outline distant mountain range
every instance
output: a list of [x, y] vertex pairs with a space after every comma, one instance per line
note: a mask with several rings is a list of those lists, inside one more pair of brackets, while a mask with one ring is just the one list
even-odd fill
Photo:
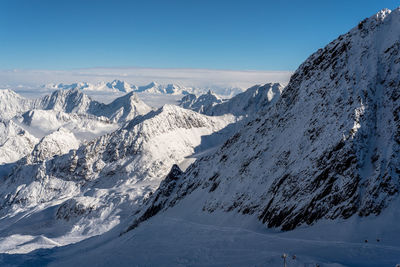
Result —
[[[125, 81], [118, 80], [114, 80], [111, 82], [100, 82], [96, 83], [80, 82], [70, 84], [58, 83], [56, 84], [52, 83], [41, 86], [45, 89], [57, 90], [61, 89], [66, 90], [73, 89], [77, 89], [85, 91], [94, 91], [117, 92], [121, 92], [125, 93], [132, 92], [142, 93], [157, 94], [182, 95], [185, 95], [190, 93], [198, 95], [206, 93], [210, 88], [203, 88], [189, 87], [181, 85], [175, 84], [160, 84], [156, 82], [152, 82], [146, 85], [140, 86], [132, 85]], [[215, 88], [218, 94], [225, 96], [230, 97], [239, 93], [244, 90], [240, 88]]]

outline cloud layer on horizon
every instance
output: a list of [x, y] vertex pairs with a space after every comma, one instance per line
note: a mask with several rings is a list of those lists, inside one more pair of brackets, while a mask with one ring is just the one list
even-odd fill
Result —
[[200, 87], [211, 88], [215, 87], [226, 88], [242, 88], [244, 89], [256, 84], [263, 84], [271, 82], [276, 82], [287, 83], [292, 72], [286, 71], [251, 71], [229, 70], [191, 69], [131, 68], [92, 68], [88, 69], [62, 70], [0, 70], [0, 87], [13, 89], [22, 88], [39, 88], [42, 84], [53, 83], [94, 82], [107, 81], [118, 79], [123, 80], [135, 85], [143, 85], [155, 81], [159, 83], [174, 83], [190, 87]]

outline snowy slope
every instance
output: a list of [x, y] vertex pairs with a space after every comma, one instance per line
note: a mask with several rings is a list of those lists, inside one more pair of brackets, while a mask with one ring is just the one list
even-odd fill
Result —
[[98, 116], [104, 116], [115, 122], [123, 122], [135, 118], [136, 116], [143, 115], [151, 111], [151, 108], [142, 101], [139, 98], [135, 93], [131, 92], [127, 94], [116, 99], [108, 105], [103, 105], [103, 107], [92, 113]]
[[[145, 223], [135, 230], [119, 236], [120, 229], [116, 229], [101, 236], [76, 244], [66, 247], [43, 251], [37, 251], [25, 256], [4, 255], [3, 263], [21, 263], [28, 262], [32, 264], [46, 263], [50, 266], [107, 266], [111, 265], [126, 266], [136, 265], [141, 266], [283, 266], [282, 253], [288, 254], [287, 261], [287, 266], [320, 266], [337, 267], [341, 266], [362, 267], [368, 267], [394, 266], [400, 262], [398, 257], [400, 249], [396, 236], [400, 231], [396, 219], [399, 215], [398, 209], [386, 212], [380, 217], [330, 222], [320, 222], [315, 226], [287, 232], [279, 232], [261, 228], [250, 216], [238, 214], [214, 213], [197, 216], [191, 212], [190, 205], [173, 210], [169, 210], [164, 213]], [[188, 218], [184, 215], [188, 213], [192, 214]]]
[[211, 92], [211, 90], [206, 93], [198, 97], [197, 96], [193, 94], [189, 94], [183, 97], [179, 103], [179, 106], [196, 111], [197, 112], [205, 114], [208, 114], [209, 112], [213, 107], [215, 105], [219, 104], [223, 102], [217, 95]]
[[208, 115], [215, 115], [232, 114], [236, 116], [245, 116], [254, 115], [259, 111], [266, 108], [268, 105], [272, 105], [279, 99], [284, 87], [284, 86], [278, 83], [271, 83], [260, 86], [262, 85], [257, 85], [248, 89], [244, 92], [238, 94], [230, 99], [224, 101], [210, 91], [206, 94], [197, 97], [193, 94], [189, 94], [183, 97], [179, 103], [180, 106]]
[[78, 149], [80, 143], [79, 141], [72, 132], [62, 127], [57, 130], [43, 137], [35, 146], [33, 150], [27, 158], [27, 164], [31, 164], [35, 162], [45, 161], [43, 160], [49, 159], [57, 155], [62, 155], [67, 153], [73, 149]]
[[83, 114], [67, 113], [60, 111], [56, 112], [53, 110], [31, 110], [13, 118], [13, 122], [32, 134], [37, 138], [41, 138], [57, 130], [61, 127], [68, 129], [76, 135], [78, 139], [84, 142], [89, 141], [94, 138], [117, 129], [118, 125], [110, 122], [107, 118]]
[[[92, 140], [94, 138], [118, 129], [119, 125], [111, 122], [107, 119], [103, 117], [96, 117], [92, 115], [78, 114], [68, 114], [61, 111], [47, 110], [31, 110], [15, 117], [11, 120], [0, 123], [0, 163], [9, 163], [14, 162], [29, 154], [37, 143], [46, 136], [58, 131], [62, 127], [71, 132], [78, 141], [82, 143]], [[62, 134], [58, 134], [59, 141], [68, 145]], [[76, 148], [75, 142], [70, 142], [70, 149]], [[61, 151], [69, 152], [65, 149]]]
[[8, 163], [17, 161], [24, 156], [29, 154], [39, 140], [34, 136], [12, 121], [8, 121], [4, 122], [0, 122], [0, 164]]
[[[130, 120], [138, 116], [148, 113], [151, 109], [134, 94], [129, 93], [116, 99], [111, 104], [105, 104], [95, 101], [77, 89], [69, 90], [58, 90], [49, 95], [33, 100], [24, 98], [9, 90], [4, 90], [0, 91], [0, 105], [2, 108], [1, 118], [4, 122], [2, 124], [3, 130], [0, 134], [0, 163], [10, 163], [16, 161], [29, 154], [40, 139], [62, 127], [71, 131], [80, 143], [89, 141], [96, 137], [116, 130], [120, 126], [116, 123], [123, 124], [126, 120]], [[70, 148], [76, 148], [75, 142], [72, 142]], [[59, 142], [64, 142], [64, 140], [59, 140]], [[57, 137], [62, 138], [60, 134]], [[67, 151], [66, 148], [61, 151]]]
[[35, 107], [34, 101], [31, 100], [23, 97], [12, 91], [7, 89], [3, 89], [1, 90], [0, 91], [0, 120], [4, 120], [3, 121], [11, 119], [13, 117], [18, 114], [33, 108]]
[[63, 90], [57, 90], [46, 96], [36, 99], [27, 99], [17, 94], [10, 90], [0, 90], [0, 102], [1, 112], [0, 119], [5, 120], [11, 119], [15, 116], [34, 109], [52, 110], [57, 112], [61, 111], [66, 113], [89, 114], [97, 116], [104, 116], [117, 121], [122, 122], [127, 118], [131, 119], [135, 116], [144, 114], [152, 110], [134, 94], [132, 92], [115, 99], [111, 104], [104, 104], [94, 100], [80, 90], [73, 88], [75, 89]]
[[104, 116], [116, 122], [122, 122], [133, 118], [138, 115], [142, 115], [148, 113], [151, 109], [132, 92], [118, 98], [109, 104], [104, 104], [91, 99], [91, 98], [82, 92], [76, 89], [69, 90], [59, 90], [55, 91], [50, 95], [38, 100], [39, 101], [39, 105], [42, 109], [60, 111], [68, 113], [89, 114], [97, 116]]
[[[20, 161], [18, 166], [0, 182], [0, 218], [1, 223], [0, 234], [5, 240], [1, 247], [7, 243], [9, 235], [24, 233], [28, 235], [20, 238], [24, 242], [34, 236], [43, 236], [63, 245], [105, 232], [115, 226], [133, 210], [150, 193], [156, 189], [159, 183], [168, 172], [173, 164], [180, 162], [192, 154], [202, 141], [204, 136], [209, 135], [223, 128], [234, 120], [233, 116], [209, 117], [171, 105], [167, 105], [162, 108], [127, 122], [121, 129], [97, 138], [75, 150], [61, 156], [54, 156], [64, 153], [74, 141], [68, 140], [62, 145], [54, 135], [60, 134], [74, 138], [71, 134], [62, 129], [52, 135], [44, 137], [36, 147], [32, 155]], [[7, 251], [11, 251], [21, 244], [17, 242], [13, 248], [7, 247]], [[35, 247], [31, 242], [25, 253]], [[47, 149], [39, 148], [40, 154], [36, 150], [41, 145]], [[42, 246], [38, 242], [36, 248]]]
[[310, 225], [321, 219], [346, 219], [352, 216], [367, 216], [378, 215], [397, 198], [400, 186], [399, 173], [400, 148], [399, 135], [399, 121], [400, 101], [399, 97], [400, 45], [400, 36], [392, 33], [400, 30], [400, 8], [392, 11], [384, 10], [364, 21], [352, 30], [310, 56], [295, 72], [279, 100], [273, 105], [264, 110], [264, 114], [249, 123], [239, 132], [227, 141], [216, 154], [197, 161], [178, 179], [163, 182], [138, 217], [132, 228], [162, 210], [180, 203], [191, 206], [192, 213], [221, 211], [248, 214], [257, 218], [267, 226], [287, 230], [294, 229], [302, 225]]

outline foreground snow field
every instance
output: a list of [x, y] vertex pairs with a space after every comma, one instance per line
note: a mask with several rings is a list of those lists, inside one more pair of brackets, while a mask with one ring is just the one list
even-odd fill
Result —
[[387, 210], [381, 217], [362, 219], [355, 217], [348, 220], [322, 221], [311, 227], [300, 228], [289, 232], [282, 232], [272, 229], [266, 229], [250, 216], [223, 213], [207, 214], [193, 214], [189, 212], [190, 207], [178, 206], [145, 223], [141, 227], [120, 236], [130, 220], [126, 220], [109, 232], [76, 244], [64, 247], [38, 250], [27, 254], [1, 254], [0, 261], [3, 266], [171, 266], [283, 266], [282, 253], [288, 254], [287, 266], [335, 266], [394, 266], [399, 263], [400, 247], [398, 240], [400, 227], [396, 220], [400, 215], [398, 210]]

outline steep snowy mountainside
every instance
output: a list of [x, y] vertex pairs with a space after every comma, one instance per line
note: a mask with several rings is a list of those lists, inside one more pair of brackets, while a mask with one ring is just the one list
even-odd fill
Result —
[[197, 161], [178, 179], [163, 182], [139, 214], [134, 225], [164, 209], [178, 205], [190, 205], [192, 212], [213, 212], [217, 211], [238, 212], [255, 216], [269, 227], [278, 227], [284, 230], [290, 230], [304, 224], [312, 224], [321, 219], [349, 218], [354, 215], [364, 216], [380, 214], [397, 197], [400, 186], [399, 174], [400, 128], [400, 87], [400, 37], [397, 33], [400, 28], [400, 8], [393, 11], [384, 10], [365, 20], [353, 29], [310, 56], [292, 76], [288, 85], [274, 105], [269, 105], [259, 117], [248, 123], [245, 127], [226, 142], [217, 153]]
[[35, 145], [39, 140], [34, 136], [15, 123], [11, 120], [7, 121], [0, 121], [0, 165], [6, 163], [14, 162], [18, 160], [31, 152]]
[[[63, 144], [64, 149], [56, 149], [55, 154], [59, 154], [59, 151], [67, 152], [71, 149], [77, 149], [75, 138], [80, 143], [87, 142], [97, 137], [116, 130], [120, 127], [117, 123], [113, 123], [105, 117], [97, 117], [92, 115], [71, 113], [66, 113], [61, 111], [33, 109], [15, 117], [11, 120], [4, 123], [9, 128], [15, 128], [20, 130], [13, 130], [11, 135], [9, 130], [3, 132], [4, 138], [8, 141], [0, 143], [0, 150], [3, 151], [1, 158], [2, 162], [7, 163], [14, 162], [31, 153], [34, 146], [38, 143], [40, 139], [45, 138], [48, 134], [52, 140], [57, 137], [61, 139], [53, 142]], [[67, 131], [75, 137], [67, 139], [72, 141], [68, 144], [62, 135]], [[18, 148], [20, 149], [11, 149], [10, 144]], [[26, 141], [26, 136], [30, 141], [27, 145]], [[65, 131], [59, 132], [62, 127]], [[42, 155], [48, 154], [52, 154], [47, 152]], [[37, 148], [42, 148], [45, 146], [40, 146]]]
[[101, 109], [94, 112], [97, 116], [104, 116], [111, 119], [112, 121], [121, 122], [127, 121], [132, 119], [137, 116], [146, 114], [152, 110], [149, 106], [139, 99], [139, 97], [135, 93], [131, 92], [127, 94], [116, 99], [108, 105], [104, 105]]
[[258, 85], [254, 86], [224, 102], [220, 104], [214, 106], [204, 114], [211, 115], [220, 115], [229, 113], [238, 116], [255, 115], [260, 111], [267, 108], [268, 105], [273, 105], [279, 99], [281, 94], [284, 89], [284, 85], [277, 83], [270, 83], [263, 85]]
[[61, 127], [57, 130], [43, 137], [35, 146], [33, 150], [27, 158], [26, 164], [30, 164], [52, 158], [56, 155], [62, 155], [67, 153], [73, 149], [78, 149], [80, 142], [75, 136], [72, 132], [67, 129]]
[[37, 105], [42, 109], [47, 110], [62, 111], [68, 113], [92, 114], [103, 108], [104, 104], [94, 101], [88, 96], [80, 91], [76, 89], [71, 89], [69, 90], [57, 90], [50, 94], [45, 96], [42, 98], [37, 100], [38, 104]]
[[0, 90], [0, 120], [8, 120], [20, 113], [33, 108], [34, 106], [34, 101], [31, 100], [23, 97], [16, 93], [8, 89], [4, 89]]
[[[85, 94], [76, 89], [62, 90], [55, 91], [51, 94], [35, 100], [26, 99], [9, 90], [0, 91], [0, 107], [2, 107], [1, 119], [4, 121], [5, 129], [0, 138], [4, 139], [0, 144], [1, 157], [0, 160], [3, 163], [10, 163], [28, 155], [39, 140], [62, 127], [71, 131], [80, 142], [86, 142], [96, 137], [115, 130], [120, 126], [116, 123], [123, 124], [126, 120], [130, 120], [137, 116], [148, 113], [152, 109], [131, 92], [118, 98], [109, 104], [104, 104], [93, 100]], [[70, 148], [76, 148], [73, 141]], [[18, 149], [11, 149], [13, 145]], [[11, 118], [13, 122], [8, 122]]]
[[184, 96], [179, 103], [180, 106], [208, 115], [215, 115], [232, 114], [236, 116], [243, 116], [254, 115], [259, 111], [266, 108], [267, 105], [273, 105], [279, 98], [284, 88], [283, 84], [275, 83], [270, 83], [262, 86], [258, 85], [252, 87], [243, 92], [238, 94], [230, 99], [224, 101], [209, 91], [207, 94], [196, 97], [195, 95], [191, 94]]
[[[167, 105], [162, 108], [129, 121], [116, 131], [99, 137], [62, 156], [57, 155], [65, 152], [63, 143], [53, 141], [59, 139], [53, 136], [61, 133], [64, 129], [43, 138], [31, 155], [18, 162], [19, 164], [8, 176], [3, 178], [0, 184], [0, 236], [7, 237], [14, 233], [19, 234], [23, 230], [24, 234], [36, 236], [41, 235], [59, 244], [63, 245], [108, 231], [132, 212], [143, 199], [156, 189], [159, 183], [169, 171], [172, 165], [180, 162], [194, 153], [195, 149], [204, 141], [204, 137], [215, 133], [235, 121], [233, 116], [210, 117], [172, 105]], [[45, 221], [46, 227], [38, 226]], [[42, 148], [36, 151], [39, 146], [43, 146], [47, 149]], [[26, 252], [32, 249], [26, 248]], [[36, 248], [42, 245], [37, 244]]]
[[211, 92], [211, 90], [206, 93], [198, 97], [197, 96], [193, 94], [189, 94], [183, 97], [179, 103], [179, 105], [183, 107], [184, 108], [190, 109], [200, 113], [207, 114], [209, 110], [211, 110], [214, 106], [223, 102], [223, 100], [215, 94]]

